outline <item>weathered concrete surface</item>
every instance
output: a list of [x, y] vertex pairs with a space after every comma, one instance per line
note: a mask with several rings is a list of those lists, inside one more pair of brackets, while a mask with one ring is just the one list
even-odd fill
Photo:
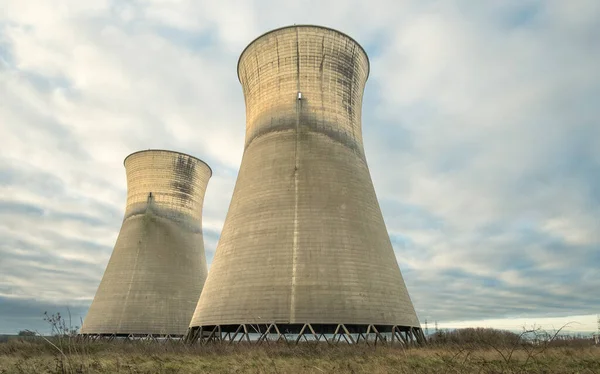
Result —
[[381, 324], [385, 325], [420, 326], [396, 260], [376, 197], [364, 154], [361, 131], [361, 113], [362, 97], [369, 70], [368, 58], [362, 48], [351, 38], [334, 30], [312, 26], [294, 26], [271, 31], [250, 44], [240, 57], [238, 73], [245, 97], [247, 116], [245, 150], [233, 196], [211, 269], [190, 326], [259, 323]]
[[211, 170], [205, 163], [191, 156], [169, 151], [152, 150], [134, 153], [125, 159], [128, 189], [126, 210], [122, 226], [110, 260], [81, 330], [82, 334], [185, 334], [206, 278], [207, 271], [202, 232], [202, 205]]

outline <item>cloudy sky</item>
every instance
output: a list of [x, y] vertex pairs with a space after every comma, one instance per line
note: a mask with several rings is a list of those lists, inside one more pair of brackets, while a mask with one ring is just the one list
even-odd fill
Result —
[[215, 170], [206, 194], [203, 221], [208, 259], [212, 259], [234, 185], [243, 150], [245, 114], [243, 96], [236, 75], [236, 61], [243, 48], [258, 35], [276, 27], [305, 23], [325, 25], [348, 33], [364, 46], [371, 59], [371, 73], [365, 93], [363, 121], [365, 148], [374, 183], [396, 254], [421, 321], [444, 324], [485, 324], [516, 329], [524, 321], [538, 322], [550, 317], [581, 321], [574, 330], [595, 330], [594, 314], [600, 312], [600, 4], [597, 0], [494, 0], [485, 2], [418, 0], [327, 1], [235, 0], [207, 1], [185, 0], [0, 0], [0, 317], [0, 334], [27, 328], [45, 329], [41, 314], [70, 309], [77, 325], [91, 302], [116, 240], [125, 207], [126, 183], [122, 160], [131, 152], [155, 147], [187, 152], [206, 161]]

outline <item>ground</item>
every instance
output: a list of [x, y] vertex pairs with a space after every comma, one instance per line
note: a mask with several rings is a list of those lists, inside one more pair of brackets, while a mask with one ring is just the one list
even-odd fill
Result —
[[408, 349], [400, 347], [356, 345], [352, 346], [342, 345], [332, 346], [308, 344], [289, 346], [282, 344], [243, 345], [239, 344], [230, 345], [216, 344], [191, 346], [178, 343], [162, 343], [142, 342], [83, 343], [67, 339], [34, 340], [14, 339], [0, 344], [0, 373], [264, 373], [496, 373], [600, 373], [600, 347], [589, 345], [540, 346], [526, 345], [497, 347], [492, 344], [488, 346], [458, 345], [418, 347]]

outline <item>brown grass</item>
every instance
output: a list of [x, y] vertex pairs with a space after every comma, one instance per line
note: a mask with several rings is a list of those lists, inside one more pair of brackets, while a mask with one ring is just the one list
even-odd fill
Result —
[[565, 346], [553, 347], [546, 345], [534, 346], [525, 344], [490, 346], [463, 344], [404, 349], [400, 347], [356, 345], [352, 346], [342, 345], [331, 346], [305, 343], [294, 347], [283, 344], [255, 345], [233, 344], [186, 345], [178, 343], [134, 342], [82, 342], [70, 339], [52, 338], [48, 341], [38, 338], [34, 339], [13, 339], [0, 345], [0, 373], [217, 373], [444, 373], [600, 373], [600, 348], [592, 346]]

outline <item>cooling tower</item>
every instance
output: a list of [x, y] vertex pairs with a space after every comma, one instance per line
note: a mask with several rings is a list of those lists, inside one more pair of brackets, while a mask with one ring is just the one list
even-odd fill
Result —
[[314, 329], [317, 334], [335, 332], [340, 326], [351, 333], [364, 331], [370, 326], [389, 333], [394, 327], [420, 338], [420, 325], [397, 263], [378, 203], [364, 153], [361, 129], [361, 111], [363, 91], [369, 72], [368, 57], [360, 45], [347, 35], [324, 27], [303, 25], [280, 28], [258, 37], [242, 52], [238, 64], [238, 76], [243, 88], [246, 107], [246, 132], [244, 153], [233, 195], [211, 269], [191, 323], [188, 338], [194, 339], [204, 331], [240, 332], [240, 326], [265, 324], [281, 331], [301, 333]]
[[127, 178], [127, 200], [124, 218], [113, 252], [93, 301], [81, 329], [81, 334], [98, 335], [144, 335], [183, 335], [187, 329], [205, 281], [207, 272], [202, 230], [202, 208], [206, 187], [212, 172], [206, 163], [189, 155], [163, 150], [150, 150], [132, 153], [124, 161]]

